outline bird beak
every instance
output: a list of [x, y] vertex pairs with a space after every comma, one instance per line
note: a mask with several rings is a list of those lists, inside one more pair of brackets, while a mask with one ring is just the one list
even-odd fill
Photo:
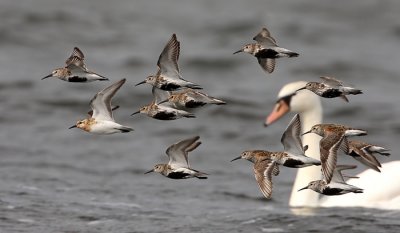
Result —
[[161, 101], [157, 104], [160, 104], [165, 103], [169, 101], [169, 99], [167, 99], [162, 101]]
[[301, 191], [309, 188], [308, 187], [308, 186], [305, 187], [300, 189], [297, 191]]
[[78, 127], [76, 125], [72, 125], [74, 126], [69, 127], [69, 129], [76, 128]]
[[141, 112], [139, 111], [141, 110], [137, 111], [131, 114], [131, 116], [135, 115]]
[[299, 89], [295, 92], [299, 92], [298, 91], [307, 89], [306, 86], [304, 87]]
[[241, 159], [241, 156], [237, 157], [231, 160], [231, 162], [235, 161], [236, 160]]
[[154, 169], [152, 169], [148, 171], [143, 174], [147, 174], [155, 171], [154, 170]]
[[311, 130], [308, 131], [300, 135], [302, 136], [306, 134], [311, 133]]
[[50, 74], [46, 76], [41, 79], [42, 80], [44, 80], [45, 79], [53, 76], [54, 75]]
[[237, 51], [232, 54], [236, 54], [244, 51], [243, 50], [243, 49], [241, 49]]
[[146, 80], [145, 80], [141, 82], [140, 82], [135, 85], [136, 86], [146, 83]]
[[283, 100], [279, 100], [274, 107], [273, 111], [269, 114], [264, 123], [265, 128], [282, 117], [288, 112], [289, 112], [290, 108], [288, 104]]

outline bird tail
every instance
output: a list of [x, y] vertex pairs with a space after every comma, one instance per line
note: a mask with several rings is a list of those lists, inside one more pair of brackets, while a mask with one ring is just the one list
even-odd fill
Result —
[[376, 146], [372, 146], [368, 148], [370, 149], [369, 150], [372, 152], [378, 153], [385, 156], [389, 156], [390, 155], [389, 151], [391, 151], [387, 149], [382, 147]]
[[222, 105], [228, 104], [226, 102], [216, 98], [212, 97], [211, 98], [211, 104]]
[[367, 135], [367, 131], [359, 129], [348, 129], [347, 131], [346, 129], [345, 136], [363, 136]]
[[120, 128], [118, 129], [123, 133], [125, 133], [133, 131], [134, 129], [129, 127], [123, 126]]
[[187, 113], [183, 115], [183, 117], [188, 118], [196, 118], [196, 116], [192, 113]]
[[209, 174], [202, 172], [196, 172], [196, 174], [194, 174], [195, 177], [199, 179], [208, 179], [207, 175], [209, 175]]
[[186, 87], [193, 89], [203, 89], [200, 85], [196, 84], [188, 84]]
[[289, 56], [287, 57], [297, 57], [300, 55], [298, 53], [290, 51], [291, 52], [285, 53]]
[[343, 90], [344, 94], [349, 94], [354, 95], [363, 94], [362, 90], [357, 89], [352, 87], [343, 87]]

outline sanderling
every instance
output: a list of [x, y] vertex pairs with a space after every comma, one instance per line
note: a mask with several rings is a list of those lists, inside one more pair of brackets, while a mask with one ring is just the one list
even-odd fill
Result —
[[188, 118], [195, 118], [195, 115], [186, 111], [178, 109], [173, 108], [160, 103], [163, 99], [164, 101], [163, 97], [161, 97], [165, 95], [165, 91], [161, 90], [154, 86], [153, 85], [152, 91], [154, 99], [151, 103], [147, 105], [142, 107], [137, 111], [131, 114], [131, 116], [140, 113], [146, 114], [148, 116], [155, 119], [162, 120], [173, 120], [178, 119], [183, 117]]
[[375, 145], [360, 141], [347, 140], [345, 137], [343, 144], [342, 142], [341, 149], [348, 155], [349, 155], [358, 161], [367, 166], [378, 172], [380, 172], [380, 170], [381, 164], [373, 154], [378, 153], [385, 156], [389, 156], [390, 154], [388, 149]]
[[172, 91], [177, 90], [181, 88], [186, 87], [194, 89], [202, 89], [199, 85], [185, 80], [181, 77], [178, 65], [178, 61], [180, 52], [180, 43], [177, 39], [174, 33], [171, 38], [165, 47], [160, 55], [157, 63], [158, 67], [158, 71], [156, 75], [149, 76], [143, 81], [135, 85], [137, 86], [146, 83], [147, 83], [166, 91]]
[[52, 73], [42, 78], [42, 80], [51, 77], [55, 77], [65, 81], [72, 82], [84, 82], [82, 83], [90, 82], [98, 80], [101, 81], [105, 81], [109, 80], [109, 79], [94, 72], [88, 70], [84, 62], [84, 56], [79, 48], [75, 47], [70, 57], [66, 61], [66, 66], [62, 68], [57, 68], [52, 71]]
[[346, 165], [337, 165], [335, 169], [334, 170], [333, 176], [330, 182], [328, 182], [325, 180], [320, 180], [312, 181], [305, 187], [298, 190], [299, 191], [307, 189], [310, 189], [316, 192], [320, 193], [324, 195], [340, 195], [352, 192], [355, 193], [363, 193], [363, 189], [361, 189], [355, 186], [347, 184], [344, 180], [342, 173], [341, 175], [341, 170], [352, 169], [356, 168], [356, 166]]
[[120, 125], [114, 121], [112, 112], [111, 103], [111, 99], [124, 83], [125, 83], [126, 79], [123, 79], [97, 93], [92, 99], [90, 103], [91, 109], [92, 107], [92, 112], [89, 112], [90, 117], [86, 119], [79, 121], [74, 125], [69, 128], [79, 128], [85, 131], [95, 134], [103, 134], [124, 133], [129, 132], [134, 130], [129, 127]]
[[171, 104], [175, 107], [180, 109], [185, 108], [195, 108], [203, 106], [207, 104], [211, 104], [222, 105], [226, 104], [226, 102], [210, 96], [204, 93], [189, 88], [175, 93], [171, 93], [167, 99], [160, 102], [160, 104], [165, 102], [169, 102]]
[[346, 86], [345, 87], [343, 82], [332, 77], [319, 77], [323, 80], [322, 84], [321, 82], [308, 82], [305, 87], [298, 89], [300, 90], [297, 91], [306, 89], [313, 92], [318, 95], [325, 98], [332, 98], [339, 97], [346, 101], [347, 102], [349, 102], [348, 97], [347, 99], [346, 95], [355, 95], [364, 93], [360, 90], [352, 87]]
[[295, 52], [289, 50], [278, 46], [275, 39], [271, 35], [269, 31], [265, 28], [263, 28], [260, 33], [257, 34], [253, 39], [256, 43], [247, 44], [237, 51], [233, 53], [235, 54], [241, 52], [245, 52], [255, 56], [257, 59], [260, 65], [266, 72], [271, 73], [274, 71], [275, 65], [275, 59], [283, 57], [296, 57], [300, 55]]
[[254, 163], [253, 169], [255, 177], [259, 187], [265, 198], [270, 199], [272, 195], [273, 184], [272, 181], [272, 175], [277, 176], [279, 173], [279, 168], [278, 164], [274, 161], [270, 159], [269, 160], [270, 156], [269, 152], [261, 150], [249, 150], [241, 153], [241, 155], [231, 160], [231, 162], [240, 159], [245, 159], [253, 163]]
[[168, 156], [169, 160], [168, 164], [158, 164], [154, 166], [154, 168], [149, 171], [145, 172], [145, 174], [152, 172], [157, 172], [161, 174], [166, 177], [173, 179], [182, 179], [193, 178], [195, 177], [199, 179], [206, 179], [208, 174], [192, 169], [189, 164], [188, 159], [188, 153], [192, 151], [198, 147], [202, 143], [199, 141], [200, 137], [196, 136], [191, 138], [180, 141], [172, 145], [165, 151]]
[[302, 134], [314, 133], [323, 137], [320, 141], [320, 155], [322, 166], [322, 172], [324, 176], [327, 183], [329, 183], [332, 177], [335, 168], [337, 163], [337, 151], [340, 147], [343, 141], [346, 136], [362, 136], [367, 134], [366, 130], [357, 129], [342, 125], [334, 124], [316, 124], [308, 131]]

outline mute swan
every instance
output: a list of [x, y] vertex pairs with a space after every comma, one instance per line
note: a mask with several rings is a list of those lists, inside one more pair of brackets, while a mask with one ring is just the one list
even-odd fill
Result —
[[[321, 174], [320, 167], [310, 167], [298, 169], [289, 202], [289, 205], [293, 207], [302, 207], [300, 206], [315, 207], [319, 206], [326, 207], [361, 207], [387, 209], [400, 209], [400, 161], [394, 161], [382, 164], [382, 173], [369, 169], [355, 176], [359, 179], [349, 179], [347, 183], [364, 189], [364, 194], [348, 194], [341, 196], [319, 198], [318, 194], [310, 190], [299, 192], [296, 191], [302, 188], [311, 181], [321, 179]], [[278, 95], [278, 100], [273, 110], [267, 118], [265, 124], [269, 125], [276, 121], [290, 111], [295, 112], [300, 114], [302, 127], [303, 131], [310, 129], [313, 125], [322, 123], [322, 119], [323, 111], [319, 97], [310, 91], [303, 90], [295, 94], [295, 91], [305, 86], [307, 82], [303, 81], [297, 81], [285, 85], [280, 91]], [[303, 144], [309, 146], [306, 155], [314, 158], [319, 159], [319, 145], [320, 137], [316, 135], [308, 134], [303, 136]]]

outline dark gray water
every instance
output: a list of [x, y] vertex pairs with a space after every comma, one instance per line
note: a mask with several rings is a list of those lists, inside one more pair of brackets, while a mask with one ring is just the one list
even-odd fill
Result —
[[[0, 4], [0, 152], [0, 232], [119, 232], [400, 232], [400, 212], [357, 208], [337, 208], [292, 211], [287, 205], [295, 170], [286, 168], [275, 181], [274, 198], [270, 201], [264, 200], [254, 180], [251, 165], [244, 161], [233, 164], [228, 161], [246, 149], [267, 148], [271, 150], [281, 150], [280, 136], [288, 121], [289, 116], [267, 129], [262, 127], [265, 116], [271, 111], [279, 89], [286, 83], [298, 80], [317, 80], [320, 75], [335, 76], [364, 90], [364, 95], [351, 97], [351, 103], [345, 104], [340, 100], [323, 100], [326, 121], [352, 125], [369, 130], [368, 140], [389, 147], [393, 152], [391, 158], [381, 158], [382, 162], [398, 159], [400, 123], [399, 84], [400, 38], [399, 1], [313, 1], [309, 0], [289, 1], [179, 1], [175, 0], [157, 1], [54, 1], [50, 0], [22, 1], [3, 0]], [[176, 33], [181, 43], [180, 67], [184, 78], [202, 85], [207, 93], [226, 100], [229, 104], [223, 107], [211, 106], [196, 111], [197, 118], [165, 122], [154, 120], [142, 115], [130, 117], [131, 113], [151, 101], [150, 86], [133, 86], [156, 70], [156, 62], [160, 52], [172, 33]], [[75, 45], [85, 52], [88, 67], [114, 80], [129, 79], [112, 101], [122, 107], [114, 114], [117, 121], [136, 129], [133, 133], [105, 136], [98, 136], [67, 128], [86, 115], [90, 100], [95, 93], [110, 83], [73, 84], [54, 79], [40, 80], [54, 68], [61, 66]], [[199, 134], [203, 143], [190, 157], [193, 167], [211, 174], [208, 180], [169, 180], [157, 174], [142, 175], [154, 165], [167, 160], [164, 151], [171, 143]], [[279, 59], [274, 73], [266, 77], [254, 58], [247, 54], [231, 55], [252, 38], [263, 26], [267, 26], [281, 45], [300, 53], [297, 59]]]

